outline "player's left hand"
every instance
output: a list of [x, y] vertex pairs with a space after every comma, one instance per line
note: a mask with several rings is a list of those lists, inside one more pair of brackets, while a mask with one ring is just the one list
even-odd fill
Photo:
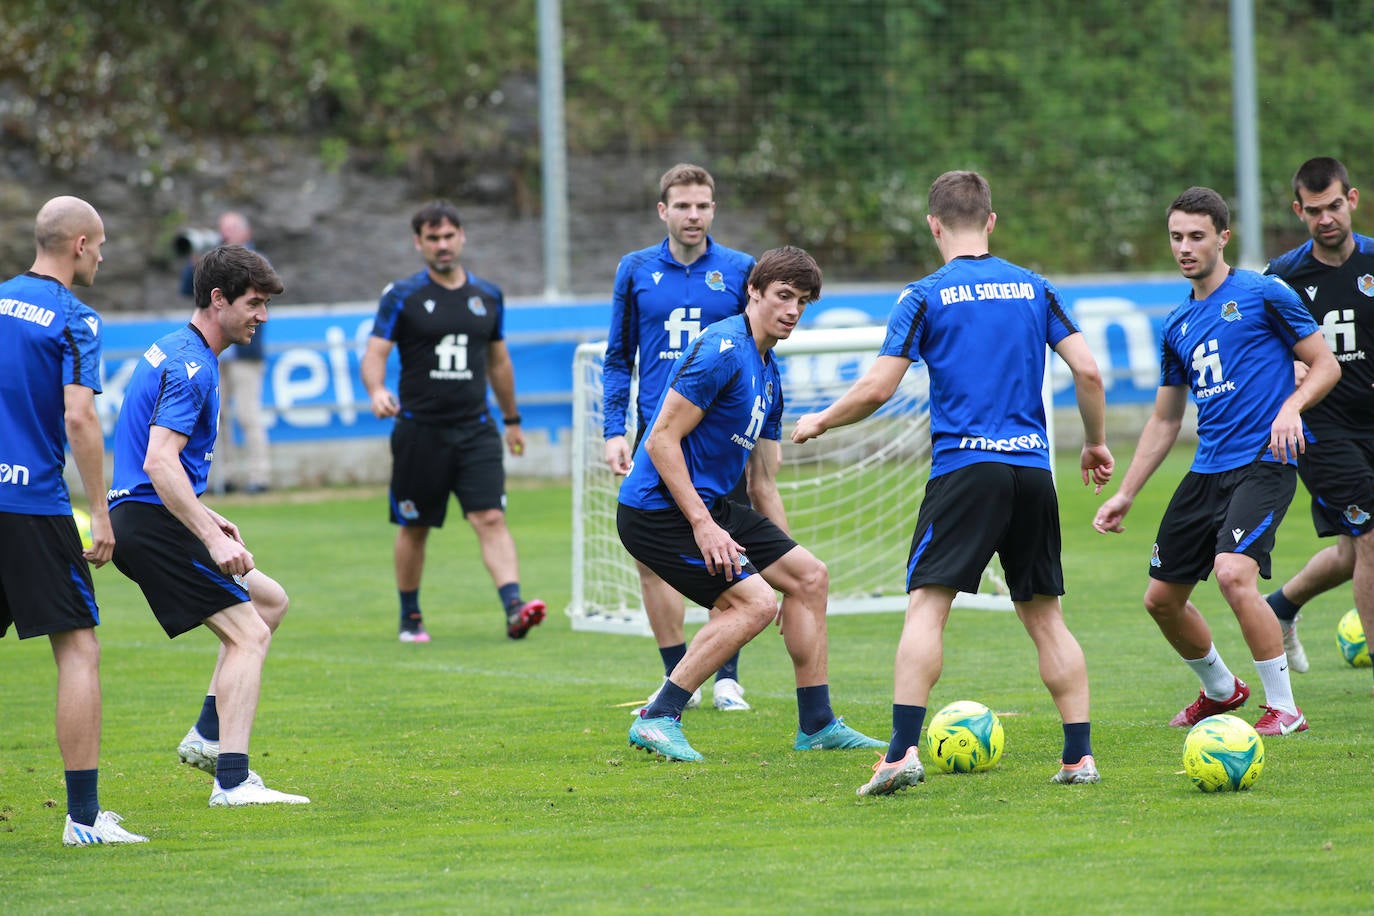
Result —
[[1110, 481], [1114, 468], [1114, 459], [1106, 444], [1091, 444], [1085, 443], [1081, 453], [1080, 465], [1082, 480], [1085, 486], [1091, 483], [1095, 484], [1095, 495], [1100, 495], [1105, 485]]
[[815, 413], [805, 414], [798, 419], [792, 433], [791, 438], [794, 443], [803, 443], [822, 434], [825, 430], [821, 423], [819, 414]]
[[1296, 462], [1298, 455], [1305, 452], [1305, 439], [1301, 418], [1297, 410], [1284, 406], [1276, 417], [1271, 426], [1271, 436], [1269, 442], [1269, 451], [1277, 461], [1287, 463], [1291, 459]]
[[505, 442], [510, 453], [515, 456], [519, 456], [523, 455], [525, 448], [525, 441], [521, 427], [517, 425], [507, 425], [505, 431]]

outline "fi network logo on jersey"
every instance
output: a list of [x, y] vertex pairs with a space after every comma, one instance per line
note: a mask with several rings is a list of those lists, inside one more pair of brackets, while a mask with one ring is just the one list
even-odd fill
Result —
[[18, 486], [27, 486], [29, 482], [30, 472], [26, 466], [17, 464], [0, 463], [0, 484], [12, 484]]
[[193, 379], [202, 367], [200, 364], [192, 361], [186, 361], [185, 366], [188, 379]]
[[672, 310], [663, 324], [664, 330], [668, 338], [668, 347], [672, 350], [681, 350], [701, 333], [701, 308], [678, 307]]
[[[1192, 369], [1197, 375], [1195, 398], [1202, 399], [1226, 391], [1235, 391], [1235, 385], [1233, 381], [1224, 380], [1223, 368], [1216, 338], [1197, 345], [1192, 355]], [[1211, 386], [1207, 384], [1210, 376]]]
[[1321, 330], [1327, 345], [1337, 357], [1338, 361], [1349, 361], [1353, 359], [1362, 359], [1365, 354], [1357, 349], [1355, 318], [1355, 309], [1332, 309], [1322, 317]]

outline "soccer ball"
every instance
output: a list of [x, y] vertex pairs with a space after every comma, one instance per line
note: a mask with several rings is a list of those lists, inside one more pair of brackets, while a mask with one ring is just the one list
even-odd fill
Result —
[[1371, 659], [1364, 631], [1356, 609], [1351, 609], [1342, 616], [1338, 623], [1336, 634], [1337, 644], [1345, 661], [1353, 667], [1371, 667]]
[[930, 720], [926, 738], [928, 751], [936, 769], [946, 773], [964, 773], [985, 771], [996, 765], [1002, 753], [1004, 741], [1003, 729], [996, 714], [980, 703], [972, 701], [958, 701], [945, 706]]
[[83, 549], [90, 549], [93, 545], [93, 538], [91, 528], [91, 520], [89, 515], [84, 510], [73, 507], [72, 514], [75, 521]]
[[1247, 790], [1260, 775], [1264, 762], [1264, 748], [1262, 740], [1252, 726], [1239, 717], [1227, 714], [1209, 716], [1194, 725], [1186, 737], [1183, 758], [1184, 769], [1197, 787], [1204, 792]]

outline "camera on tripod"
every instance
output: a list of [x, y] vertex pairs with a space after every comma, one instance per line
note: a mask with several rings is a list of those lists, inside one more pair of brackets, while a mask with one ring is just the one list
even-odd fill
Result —
[[187, 227], [178, 231], [173, 240], [173, 250], [179, 257], [198, 256], [222, 244], [222, 238], [219, 232], [214, 229], [199, 227]]

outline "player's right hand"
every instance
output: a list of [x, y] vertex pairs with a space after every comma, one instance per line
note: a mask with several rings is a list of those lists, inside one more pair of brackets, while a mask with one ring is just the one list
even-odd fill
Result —
[[243, 576], [255, 568], [252, 554], [242, 543], [231, 538], [221, 530], [221, 537], [215, 539], [213, 543], [207, 546], [213, 560], [223, 573], [233, 576]]
[[605, 441], [605, 460], [607, 465], [612, 472], [620, 476], [624, 476], [628, 474], [633, 466], [632, 457], [626, 437], [622, 435], [611, 437]]
[[1125, 530], [1122, 523], [1131, 506], [1131, 501], [1127, 499], [1118, 493], [1112, 497], [1099, 508], [1093, 521], [1093, 527], [1100, 533], [1119, 533]]
[[820, 421], [820, 414], [811, 413], [804, 415], [798, 419], [792, 433], [791, 439], [795, 443], [803, 443], [822, 434], [825, 430]]

